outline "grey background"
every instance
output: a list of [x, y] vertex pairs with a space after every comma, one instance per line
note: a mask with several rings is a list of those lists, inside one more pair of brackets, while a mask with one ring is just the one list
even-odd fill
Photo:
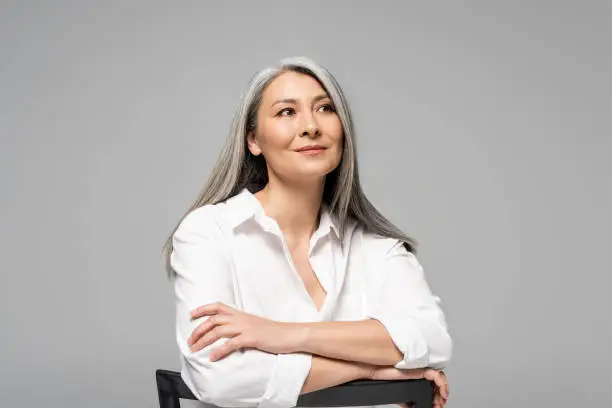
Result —
[[259, 69], [288, 55], [307, 55], [331, 69], [349, 97], [357, 122], [359, 157], [365, 192], [380, 209], [421, 243], [420, 254], [431, 287], [442, 299], [456, 350], [448, 371], [452, 392], [449, 407], [611, 406], [609, 261], [612, 197], [610, 183], [612, 64], [611, 2], [361, 2], [261, 2], [3, 1], [0, 10], [0, 123], [1, 265], [0, 405], [22, 407], [156, 407], [154, 368], [178, 368], [171, 287], [164, 275], [159, 250], [172, 227], [200, 190], [222, 146], [234, 108], [249, 78]]

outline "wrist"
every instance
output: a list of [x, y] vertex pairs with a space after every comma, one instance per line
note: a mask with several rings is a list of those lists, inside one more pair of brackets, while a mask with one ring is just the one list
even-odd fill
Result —
[[372, 380], [374, 377], [376, 366], [370, 364], [358, 362], [354, 362], [357, 367], [358, 371], [358, 379], [368, 380]]
[[290, 326], [292, 334], [291, 337], [291, 345], [294, 352], [309, 352], [308, 346], [311, 334], [311, 330], [310, 326], [306, 323], [286, 323]]

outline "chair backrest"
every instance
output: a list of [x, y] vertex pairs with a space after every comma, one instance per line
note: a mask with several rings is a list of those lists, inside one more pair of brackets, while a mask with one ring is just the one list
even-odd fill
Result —
[[[298, 399], [297, 405], [301, 407], [336, 407], [377, 405], [410, 403], [416, 408], [432, 408], [434, 387], [433, 383], [425, 379], [416, 380], [382, 381], [359, 380], [302, 395]], [[156, 373], [156, 377], [160, 408], [180, 408], [180, 399], [188, 399], [195, 400], [196, 398], [183, 381], [179, 372], [158, 369]]]

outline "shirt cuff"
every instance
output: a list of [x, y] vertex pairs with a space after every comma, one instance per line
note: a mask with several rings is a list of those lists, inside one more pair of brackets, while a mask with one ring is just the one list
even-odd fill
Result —
[[286, 408], [295, 407], [303, 385], [310, 371], [312, 362], [312, 355], [303, 353], [293, 353], [289, 354], [279, 354], [274, 371], [268, 383], [266, 391], [258, 407], [261, 408]]
[[404, 355], [403, 359], [393, 366], [396, 368], [403, 369], [423, 368], [427, 365], [429, 357], [429, 352], [427, 343], [421, 332], [416, 319], [412, 317], [389, 318], [370, 316], [382, 323], [388, 332], [393, 342]]

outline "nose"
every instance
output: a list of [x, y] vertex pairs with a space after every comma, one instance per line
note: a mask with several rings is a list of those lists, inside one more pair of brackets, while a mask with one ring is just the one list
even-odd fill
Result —
[[313, 115], [309, 115], [306, 119], [306, 122], [304, 128], [302, 129], [301, 136], [306, 137], [316, 137], [320, 135], [320, 130], [318, 126]]

